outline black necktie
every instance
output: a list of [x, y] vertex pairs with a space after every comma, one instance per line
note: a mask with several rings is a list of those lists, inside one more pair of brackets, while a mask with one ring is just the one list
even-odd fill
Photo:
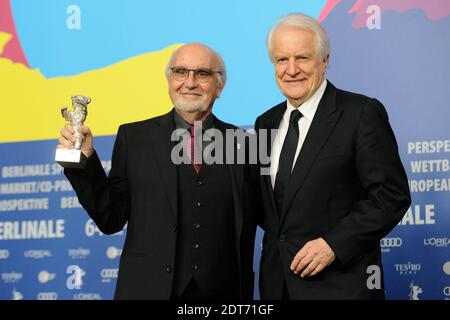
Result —
[[288, 130], [283, 144], [279, 159], [279, 163], [275, 183], [274, 192], [278, 210], [278, 213], [280, 216], [283, 208], [284, 199], [290, 175], [292, 170], [294, 158], [298, 143], [299, 135], [298, 122], [302, 115], [297, 109], [291, 112]]

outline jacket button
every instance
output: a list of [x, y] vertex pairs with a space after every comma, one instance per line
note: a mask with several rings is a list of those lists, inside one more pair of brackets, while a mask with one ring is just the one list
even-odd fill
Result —
[[279, 237], [279, 241], [282, 242], [286, 241], [286, 237], [285, 234], [280, 234]]
[[198, 230], [201, 226], [199, 223], [194, 223], [194, 228]]
[[201, 203], [199, 202], [195, 202], [194, 206], [198, 208], [201, 207]]
[[169, 264], [168, 266], [166, 266], [165, 270], [167, 273], [171, 273], [172, 272], [172, 268]]
[[198, 265], [194, 264], [193, 266], [192, 264], [192, 269], [194, 270], [198, 270], [199, 266], [198, 268]]
[[195, 249], [199, 248], [199, 245], [198, 244], [194, 244], [191, 246]]
[[177, 232], [177, 225], [175, 224], [172, 225], [172, 230], [173, 232]]

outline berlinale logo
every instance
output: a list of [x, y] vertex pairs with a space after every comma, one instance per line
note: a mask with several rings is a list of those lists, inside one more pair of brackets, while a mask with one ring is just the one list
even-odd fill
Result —
[[410, 300], [420, 300], [420, 299], [419, 295], [423, 293], [423, 289], [419, 286], [414, 284], [414, 282], [413, 280], [410, 284], [410, 291], [409, 296]]
[[14, 288], [12, 294], [12, 300], [23, 300], [23, 295], [22, 293], [18, 291]]

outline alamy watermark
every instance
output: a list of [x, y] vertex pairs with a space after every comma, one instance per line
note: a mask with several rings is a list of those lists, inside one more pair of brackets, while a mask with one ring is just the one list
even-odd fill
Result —
[[[175, 165], [184, 164], [191, 164], [191, 154], [194, 159], [193, 163], [198, 164], [260, 164], [260, 175], [270, 175], [270, 156], [268, 153], [268, 146], [272, 144], [277, 134], [278, 129], [260, 129], [254, 134], [242, 129], [226, 129], [225, 134], [220, 130], [216, 128], [212, 128], [202, 131], [202, 122], [194, 122], [194, 132], [192, 137], [189, 130], [180, 128], [173, 131], [171, 135], [171, 141], [177, 142], [172, 149], [171, 154], [171, 160]], [[191, 144], [192, 139], [195, 141]], [[192, 153], [192, 145], [194, 149]]]

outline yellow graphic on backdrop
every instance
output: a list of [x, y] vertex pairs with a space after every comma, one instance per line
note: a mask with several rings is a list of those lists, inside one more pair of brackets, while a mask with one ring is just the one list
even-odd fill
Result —
[[[63, 106], [71, 107], [71, 95], [83, 95], [92, 97], [92, 101], [88, 108], [88, 117], [85, 124], [90, 127], [94, 135], [111, 135], [116, 134], [118, 126], [123, 123], [137, 121], [163, 114], [171, 109], [172, 104], [168, 95], [167, 82], [165, 76], [165, 68], [172, 52], [181, 45], [174, 45], [159, 51], [140, 55], [100, 69], [91, 70], [77, 75], [47, 79], [41, 74], [39, 69], [31, 70], [22, 64], [13, 62], [8, 59], [0, 57], [0, 101], [1, 105], [0, 128], [0, 142], [9, 142], [50, 139], [56, 139], [65, 122], [61, 115], [60, 110]], [[0, 32], [0, 54], [11, 37], [8, 33]]]

